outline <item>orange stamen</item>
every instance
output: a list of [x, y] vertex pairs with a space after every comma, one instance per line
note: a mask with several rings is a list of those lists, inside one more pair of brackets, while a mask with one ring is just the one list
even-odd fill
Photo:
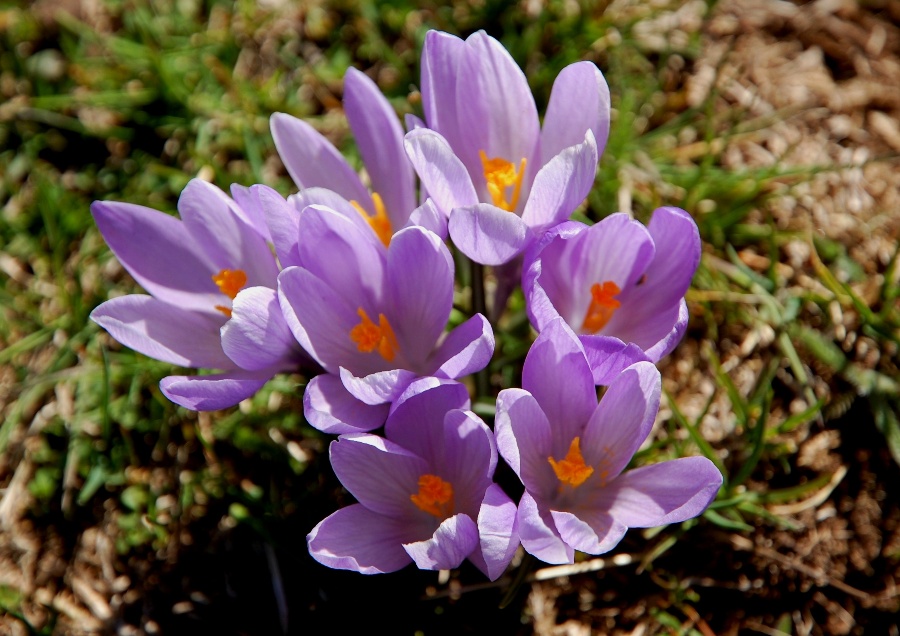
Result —
[[572, 442], [565, 458], [557, 462], [553, 457], [547, 457], [556, 475], [561, 482], [567, 483], [575, 487], [579, 486], [593, 474], [594, 470], [592, 467], [586, 465], [580, 449], [580, 437], [575, 437]]
[[[247, 275], [243, 270], [237, 269], [233, 270], [229, 269], [223, 269], [211, 277], [217, 286], [219, 291], [233, 300], [241, 290], [247, 284]], [[221, 305], [215, 305], [215, 309], [221, 312], [230, 318], [232, 315], [232, 310], [228, 307]]]
[[393, 229], [382, 199], [378, 193], [372, 192], [372, 200], [376, 211], [374, 215], [369, 215], [363, 207], [356, 201], [350, 201], [351, 205], [359, 212], [385, 246], [389, 246], [393, 233]]
[[[485, 151], [479, 151], [488, 190], [491, 196], [494, 205], [506, 211], [515, 211], [519, 198], [527, 160], [522, 158], [517, 171], [513, 163], [499, 157], [488, 158]], [[507, 200], [506, 195], [508, 187], [514, 187], [511, 197]]]
[[450, 516], [453, 510], [453, 486], [436, 475], [424, 474], [418, 479], [419, 492], [410, 496], [411, 501], [421, 510], [430, 514], [442, 520]]
[[399, 347], [393, 330], [384, 314], [379, 314], [379, 324], [377, 325], [371, 320], [365, 310], [360, 307], [357, 312], [361, 319], [360, 323], [353, 327], [350, 332], [350, 337], [357, 345], [359, 352], [370, 353], [376, 350], [388, 362], [393, 360]]
[[586, 313], [582, 328], [586, 332], [595, 333], [606, 325], [622, 303], [614, 297], [622, 291], [613, 281], [605, 281], [601, 283], [594, 283], [591, 288], [592, 301]]

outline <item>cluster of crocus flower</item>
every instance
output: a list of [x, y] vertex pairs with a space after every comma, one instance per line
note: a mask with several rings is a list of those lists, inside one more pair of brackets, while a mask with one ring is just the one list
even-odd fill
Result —
[[[112, 251], [149, 294], [113, 298], [95, 309], [91, 317], [119, 341], [147, 355], [177, 365], [221, 370], [214, 375], [170, 376], [160, 382], [165, 396], [191, 410], [212, 410], [232, 406], [256, 392], [274, 373], [301, 371], [310, 378], [303, 392], [304, 414], [311, 426], [338, 437], [328, 451], [336, 476], [358, 502], [325, 518], [307, 536], [310, 555], [327, 566], [370, 573], [395, 571], [411, 562], [424, 569], [451, 569], [467, 559], [493, 580], [502, 575], [519, 546], [547, 563], [573, 563], [575, 550], [597, 555], [614, 548], [628, 528], [676, 523], [700, 514], [715, 497], [723, 478], [707, 458], [690, 457], [624, 470], [652, 430], [660, 399], [660, 374], [654, 365], [682, 338], [688, 318], [684, 297], [700, 258], [700, 238], [689, 214], [668, 206], [655, 211], [647, 228], [626, 214], [614, 214], [591, 226], [567, 220], [592, 186], [609, 127], [609, 91], [601, 72], [590, 62], [573, 63], [558, 74], [542, 126], [526, 78], [501, 44], [481, 31], [464, 40], [439, 32], [428, 32], [423, 50], [421, 87], [424, 119], [408, 116], [406, 133], [388, 102], [366, 75], [351, 68], [345, 77], [344, 107], [369, 178], [366, 182], [325, 138], [308, 124], [280, 112], [271, 121], [276, 147], [300, 191], [286, 199], [266, 185], [232, 188], [232, 197], [203, 181], [190, 181], [178, 203], [181, 219], [127, 203], [97, 202], [91, 207], [97, 224]], [[495, 349], [491, 322], [477, 313], [448, 330], [454, 300], [455, 264], [448, 242], [472, 262], [497, 268], [507, 277], [519, 275], [536, 338], [522, 366], [522, 387], [499, 391], [494, 430], [470, 410], [470, 395], [462, 378], [486, 369]], [[525, 486], [518, 504], [492, 480], [501, 456]]]

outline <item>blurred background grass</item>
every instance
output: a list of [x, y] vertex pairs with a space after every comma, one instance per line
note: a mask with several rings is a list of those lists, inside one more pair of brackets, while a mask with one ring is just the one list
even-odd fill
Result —
[[[703, 634], [757, 622], [776, 633], [802, 631], [793, 607], [827, 607], [813, 596], [821, 587], [836, 593], [825, 600], [847, 609], [870, 572], [836, 586], [825, 563], [802, 586], [784, 576], [765, 585], [786, 585], [777, 608], [735, 614], [702, 577], [736, 587], [741, 574], [766, 570], [765, 546], [790, 546], [777, 536], [814, 531], [826, 501], [863, 487], [879, 502], [896, 496], [900, 442], [897, 354], [899, 331], [896, 209], [879, 209], [892, 253], [871, 261], [854, 255], [854, 237], [782, 223], [778, 206], [820, 178], [860, 167], [859, 162], [737, 162], [728, 153], [796, 116], [803, 108], [759, 114], [724, 95], [715, 80], [729, 53], [713, 63], [712, 89], [692, 98], [717, 2], [561, 1], [352, 2], [51, 0], [0, 6], [0, 539], [0, 624], [14, 633], [178, 633], [189, 628], [231, 633], [318, 633], [334, 622], [386, 620], [401, 633], [551, 633], [557, 617], [611, 633], [609, 606], [617, 628]], [[695, 215], [704, 241], [704, 257], [689, 296], [692, 317], [688, 338], [663, 368], [667, 395], [653, 443], [636, 458], [641, 463], [702, 452], [716, 462], [727, 480], [718, 500], [702, 520], [630, 537], [620, 547], [639, 567], [623, 573], [524, 584], [504, 611], [495, 609], [510, 581], [480, 589], [483, 580], [467, 569], [439, 581], [434, 574], [406, 572], [376, 579], [327, 571], [305, 555], [304, 535], [318, 520], [349, 500], [327, 467], [327, 438], [308, 427], [302, 418], [300, 377], [281, 376], [237, 409], [202, 415], [176, 408], [162, 396], [156, 383], [173, 369], [120, 347], [87, 318], [107, 298], [140, 291], [105, 246], [88, 212], [93, 199], [122, 200], [173, 213], [182, 187], [197, 175], [222, 187], [263, 182], [288, 195], [294, 189], [275, 152], [267, 124], [272, 112], [285, 112], [307, 119], [355, 160], [357, 156], [340, 105], [343, 72], [351, 65], [370, 73], [400, 113], [420, 111], [416, 85], [420, 44], [430, 27], [464, 36], [482, 28], [501, 40], [526, 72], [541, 110], [559, 69], [575, 60], [591, 59], [604, 71], [612, 92], [614, 116], [596, 187], [575, 217], [593, 221], [622, 208], [644, 221], [658, 205], [680, 205]], [[498, 335], [493, 388], [509, 387], [531, 338], [518, 296]], [[895, 505], [878, 509], [882, 540], [874, 579], [895, 580], [900, 549]], [[746, 551], [758, 561], [733, 561], [730, 573], [705, 568], [685, 553], [699, 548], [713, 555]], [[894, 594], [854, 624], [878, 624], [898, 607]], [[896, 149], [876, 147], [864, 163], [896, 168]], [[865, 15], [888, 19], [891, 11], [874, 2]], [[857, 476], [853, 463], [864, 455], [869, 472]], [[633, 586], [605, 598], [601, 589]]]

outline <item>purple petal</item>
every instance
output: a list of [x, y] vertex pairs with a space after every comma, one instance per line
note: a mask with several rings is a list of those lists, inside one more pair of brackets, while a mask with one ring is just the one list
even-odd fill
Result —
[[377, 405], [391, 402], [400, 397], [410, 384], [417, 377], [416, 373], [402, 369], [393, 369], [371, 373], [359, 378], [346, 368], [340, 367], [341, 380], [348, 392], [356, 398], [369, 405]]
[[429, 196], [444, 215], [448, 217], [454, 208], [478, 204], [478, 198], [466, 167], [456, 155], [446, 139], [436, 132], [428, 129], [418, 129], [407, 133], [404, 143], [408, 156]]
[[623, 342], [617, 338], [599, 335], [581, 335], [579, 338], [584, 348], [586, 357], [592, 369], [594, 383], [598, 385], [607, 386], [626, 368], [639, 361], [654, 362], [638, 345]]
[[432, 467], [454, 486], [455, 511], [469, 514], [473, 519], [477, 517], [484, 498], [485, 489], [491, 484], [498, 457], [493, 434], [483, 421], [471, 411], [451, 410], [445, 414], [441, 428], [443, 432], [443, 445], [437, 449]]
[[650, 465], [625, 472], [609, 485], [601, 495], [602, 504], [616, 520], [630, 527], [651, 527], [684, 521], [702, 513], [715, 497], [722, 483], [722, 476], [713, 463], [704, 457], [688, 457]]
[[501, 265], [513, 259], [526, 247], [528, 240], [528, 227], [519, 216], [486, 203], [481, 203], [477, 205], [453, 209], [449, 219], [449, 233], [453, 242], [459, 250], [475, 262], [487, 265]]
[[443, 32], [432, 30], [426, 34], [421, 57], [421, 88], [423, 111], [428, 127], [438, 132], [452, 144], [457, 142], [459, 134], [459, 126], [457, 112], [457, 85], [456, 78], [460, 72], [459, 67], [466, 54], [464, 42], [457, 37]]
[[574, 437], [579, 435], [597, 407], [596, 389], [590, 367], [578, 338], [561, 319], [557, 319], [548, 325], [540, 334], [528, 353], [523, 368], [522, 387], [532, 394], [554, 429], [553, 457], [560, 457], [565, 455]]
[[[362, 213], [346, 199], [333, 191], [319, 187], [313, 187], [289, 196], [287, 200], [288, 204], [300, 212], [311, 206], [324, 207], [336, 212], [351, 222], [366, 235], [371, 237], [374, 242], [380, 243], [367, 220], [371, 212]], [[298, 233], [299, 231], [299, 216], [298, 218]]]
[[237, 370], [226, 374], [195, 376], [169, 376], [160, 381], [160, 389], [169, 400], [190, 410], [199, 411], [211, 411], [231, 407], [255, 394], [273, 375], [273, 371], [249, 371]]
[[447, 412], [457, 409], [468, 409], [470, 405], [468, 392], [464, 385], [454, 381], [431, 378], [421, 378], [412, 383], [400, 398], [394, 403], [388, 420], [385, 425], [385, 437], [402, 445], [426, 460], [430, 464], [435, 464], [441, 453], [441, 449], [444, 444], [444, 419]]
[[346, 115], [374, 190], [381, 196], [393, 228], [397, 229], [404, 226], [412, 210], [416, 207], [414, 171], [406, 156], [403, 144], [404, 133], [396, 113], [371, 79], [363, 73], [351, 67], [344, 76], [344, 94], [343, 103]]
[[218, 318], [172, 305], [146, 295], [126, 295], [105, 302], [91, 312], [91, 319], [109, 332], [111, 336], [124, 345], [152, 358], [186, 367], [230, 369], [236, 366], [223, 352], [218, 330], [225, 319], [225, 315]]
[[598, 470], [600, 485], [617, 477], [649, 434], [658, 411], [661, 386], [660, 372], [650, 362], [638, 362], [624, 371], [611, 383], [586, 427], [580, 443], [585, 462]]
[[309, 552], [316, 561], [334, 569], [352, 570], [365, 574], [387, 573], [397, 571], [412, 561], [403, 548], [403, 542], [409, 540], [408, 531], [403, 520], [383, 516], [368, 510], [359, 504], [354, 504], [337, 511], [316, 525], [307, 537]]
[[253, 287], [240, 291], [232, 304], [232, 316], [221, 329], [222, 348], [231, 360], [241, 367], [248, 370], [259, 370], [271, 367], [291, 368], [297, 358], [299, 347], [286, 322], [279, 305], [276, 290], [265, 287]]
[[569, 564], [574, 563], [574, 551], [572, 547], [562, 540], [548, 511], [542, 511], [532, 496], [527, 491], [523, 494], [518, 507], [517, 516], [518, 530], [523, 547], [526, 551], [547, 563], [554, 564]]
[[543, 229], [562, 222], [567, 219], [586, 197], [593, 185], [597, 169], [598, 157], [596, 145], [592, 134], [589, 130], [581, 143], [565, 149], [543, 166], [537, 174], [522, 214], [522, 220], [538, 233]]
[[156, 298], [183, 308], [207, 312], [216, 316], [215, 306], [223, 298], [212, 279], [218, 270], [185, 229], [184, 223], [177, 218], [149, 208], [126, 203], [96, 201], [90, 207], [98, 228], [110, 248], [125, 268], [141, 286]]
[[457, 568], [472, 552], [478, 545], [478, 529], [476, 523], [468, 515], [458, 514], [443, 521], [431, 538], [427, 540], [404, 544], [403, 547], [419, 568], [426, 570], [443, 570]]
[[479, 545], [468, 558], [492, 581], [500, 577], [509, 565], [520, 543], [516, 518], [517, 506], [507, 494], [496, 484], [491, 484], [486, 491], [478, 516]]
[[235, 210], [240, 219], [268, 242], [273, 241], [266, 221], [265, 215], [259, 201], [257, 194], [258, 187], [266, 187], [264, 186], [247, 187], [237, 184], [231, 184], [230, 191], [233, 200], [237, 204]]
[[424, 203], [413, 211], [409, 218], [407, 226], [418, 226], [428, 230], [434, 233], [440, 237], [442, 241], [446, 241], [448, 237], [448, 218], [437, 207], [432, 199], [428, 198]]
[[277, 265], [265, 238], [244, 221], [235, 203], [217, 187], [199, 179], [192, 179], [179, 196], [178, 209], [187, 230], [199, 250], [203, 250], [217, 269], [211, 275], [222, 269], [241, 269], [247, 276], [246, 286], [265, 286], [274, 288], [278, 272]]
[[376, 429], [383, 425], [388, 415], [389, 405], [385, 404], [372, 406], [359, 401], [348, 392], [338, 376], [331, 374], [324, 374], [313, 377], [306, 386], [303, 397], [304, 415], [308, 423], [316, 429], [329, 434], [336, 435], [347, 433], [366, 432]]
[[264, 185], [256, 185], [251, 188], [256, 195], [270, 231], [270, 236], [280, 263], [283, 268], [300, 264], [298, 247], [299, 241], [299, 211], [287, 202], [278, 192]]
[[597, 154], [601, 156], [609, 134], [610, 106], [610, 95], [608, 86], [601, 72], [593, 63], [584, 61], [571, 64], [563, 69], [554, 82], [541, 133], [542, 166], [567, 147], [581, 143], [586, 130], [591, 130], [597, 143]]
[[310, 187], [320, 187], [332, 190], [348, 200], [355, 200], [368, 209], [371, 204], [369, 194], [356, 173], [332, 144], [309, 124], [284, 113], [274, 113], [270, 119], [270, 127], [277, 151], [290, 175], [300, 190]]
[[569, 512], [559, 511], [551, 511], [552, 518], [561, 537], [568, 545], [575, 549], [589, 554], [596, 555], [607, 552], [616, 546], [627, 531], [627, 527], [607, 513], [595, 510], [579, 511], [578, 515]]
[[553, 427], [533, 396], [523, 389], [505, 389], [498, 394], [495, 427], [496, 442], [500, 454], [518, 476], [528, 491], [541, 500], [552, 498], [559, 483], [548, 459], [553, 452]]
[[432, 363], [440, 365], [434, 374], [441, 377], [456, 379], [479, 371], [487, 366], [493, 354], [495, 343], [493, 332], [489, 323], [485, 317], [480, 314], [476, 314], [447, 334], [438, 348], [433, 352]]
[[431, 517], [426, 513], [418, 510], [410, 498], [418, 492], [418, 480], [422, 475], [430, 472], [430, 468], [423, 459], [392, 442], [372, 434], [345, 434], [330, 444], [329, 453], [332, 467], [341, 483], [358, 501], [368, 509], [386, 516], [410, 520], [417, 517]]
[[588, 227], [581, 223], [569, 221], [557, 225], [543, 234], [539, 241], [528, 249], [525, 259], [522, 287], [526, 300], [526, 309], [532, 324], [538, 332], [544, 329], [552, 320], [561, 316], [571, 325], [576, 318], [571, 289], [580, 264], [573, 263], [571, 256], [573, 240]]
[[423, 369], [446, 325], [453, 305], [454, 275], [454, 265], [449, 251], [437, 235], [420, 228], [405, 228], [394, 236], [387, 254], [387, 315], [405, 358], [412, 368]]
[[[670, 330], [663, 335], [654, 345], [646, 350], [647, 357], [652, 361], [656, 362], [666, 356], [674, 349], [684, 336], [689, 318], [688, 308], [685, 299], [681, 299], [677, 306], [677, 316], [674, 323], [667, 314], [676, 313], [671, 310], [658, 314], [658, 322], [667, 325], [672, 325]], [[649, 335], [654, 332], [653, 328], [656, 321], [652, 322], [647, 321], [645, 333]]]

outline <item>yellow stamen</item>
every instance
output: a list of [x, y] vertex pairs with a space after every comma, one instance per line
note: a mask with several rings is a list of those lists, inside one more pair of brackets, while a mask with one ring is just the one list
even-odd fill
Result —
[[[506, 211], [515, 211], [519, 198], [526, 165], [526, 158], [522, 158], [517, 171], [514, 164], [500, 157], [488, 158], [485, 151], [479, 151], [488, 190], [491, 196], [494, 205]], [[510, 199], [506, 198], [507, 190], [510, 186], [514, 188]]]
[[595, 333], [604, 327], [612, 317], [622, 303], [614, 297], [622, 291], [613, 281], [605, 281], [601, 283], [594, 283], [591, 288], [592, 301], [586, 313], [582, 327], [585, 332]]
[[591, 467], [586, 465], [580, 450], [580, 437], [575, 437], [572, 442], [565, 458], [557, 462], [552, 456], [547, 458], [559, 480], [575, 487], [580, 486], [595, 470]]
[[353, 327], [350, 332], [350, 337], [357, 345], [359, 352], [370, 353], [376, 350], [388, 362], [393, 360], [399, 347], [393, 330], [384, 314], [379, 314], [379, 324], [377, 325], [371, 320], [364, 309], [360, 307], [357, 312], [361, 319], [360, 323]]
[[356, 201], [350, 201], [351, 205], [359, 212], [385, 246], [389, 246], [393, 233], [393, 229], [382, 199], [378, 193], [372, 192], [372, 200], [376, 211], [374, 215], [369, 215], [367, 211]]
[[424, 474], [418, 479], [419, 492], [410, 496], [411, 501], [421, 510], [430, 514], [442, 520], [450, 516], [453, 510], [453, 486], [436, 475]]
[[[211, 277], [218, 287], [219, 291], [233, 300], [241, 290], [247, 284], [247, 275], [243, 270], [237, 269], [233, 270], [229, 269], [223, 269]], [[228, 307], [221, 305], [215, 305], [215, 309], [221, 312], [230, 318], [232, 314], [232, 310]]]

